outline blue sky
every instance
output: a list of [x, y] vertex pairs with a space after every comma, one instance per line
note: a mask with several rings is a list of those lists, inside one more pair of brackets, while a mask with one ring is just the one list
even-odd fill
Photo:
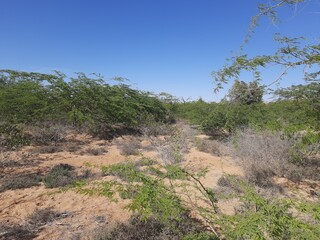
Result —
[[[213, 80], [210, 75], [211, 71], [219, 69], [225, 62], [226, 58], [232, 56], [232, 51], [237, 51], [247, 31], [251, 17], [257, 13], [257, 3], [267, 1], [246, 0], [100, 0], [1, 0], [0, 29], [0, 69], [12, 69], [26, 71], [35, 71], [49, 73], [53, 70], [58, 70], [70, 75], [75, 72], [100, 73], [108, 79], [115, 76], [127, 77], [134, 88], [156, 92], [167, 92], [179, 97], [195, 99], [201, 97], [208, 101], [218, 101], [226, 92], [221, 92], [216, 96], [213, 92]], [[251, 54], [269, 53], [276, 47], [272, 40], [274, 32], [280, 32], [290, 36], [298, 36], [303, 35], [314, 41], [319, 41], [320, 11], [320, 0], [310, 0], [294, 9], [285, 9], [281, 11], [282, 23], [275, 26], [264, 19], [246, 50]], [[291, 79], [297, 82], [301, 79], [298, 75], [290, 75]], [[272, 73], [266, 73], [266, 79], [272, 79]], [[289, 85], [289, 80], [283, 83]]]

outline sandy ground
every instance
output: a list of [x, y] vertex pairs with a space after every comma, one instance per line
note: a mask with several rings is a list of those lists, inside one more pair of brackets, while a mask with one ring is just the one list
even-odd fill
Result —
[[[130, 200], [121, 200], [114, 202], [105, 197], [83, 195], [72, 190], [62, 191], [57, 188], [53, 189], [47, 189], [43, 184], [41, 185], [27, 189], [15, 190], [10, 190], [0, 193], [0, 222], [15, 223], [21, 224], [25, 221], [26, 217], [36, 210], [49, 207], [57, 211], [66, 213], [66, 217], [53, 222], [44, 226], [37, 239], [85, 239], [85, 235], [87, 235], [99, 226], [107, 226], [111, 228], [118, 222], [126, 222], [132, 213], [125, 209]], [[61, 163], [66, 163], [72, 165], [79, 171], [86, 169], [85, 165], [89, 163], [93, 165], [108, 165], [125, 161], [129, 158], [122, 155], [115, 143], [120, 141], [124, 141], [126, 138], [120, 138], [112, 142], [103, 141], [82, 135], [73, 135], [71, 140], [75, 142], [73, 147], [78, 150], [72, 152], [64, 151], [53, 153], [34, 153], [34, 147], [27, 147], [16, 153], [11, 153], [10, 157], [17, 160], [21, 159], [21, 156], [26, 156], [24, 162], [33, 160], [31, 165], [23, 167], [23, 171], [35, 171], [41, 173], [49, 171], [52, 166]], [[216, 188], [218, 180], [224, 174], [243, 175], [242, 170], [233, 159], [226, 157], [220, 157], [198, 151], [195, 147], [191, 147], [189, 151], [186, 155], [186, 162], [184, 163], [192, 172], [208, 166], [209, 171], [203, 181], [206, 187]], [[237, 201], [233, 199], [219, 202], [219, 206], [223, 212], [232, 214]], [[104, 150], [105, 152], [97, 156], [87, 154], [86, 151], [91, 148], [99, 148]], [[5, 169], [5, 174], [14, 174], [22, 170], [19, 168], [9, 168]], [[144, 156], [156, 157], [158, 153], [150, 151], [143, 151]], [[142, 145], [147, 145], [149, 141], [144, 141]], [[9, 157], [2, 154], [2, 159]], [[135, 156], [131, 156], [130, 159], [135, 159]], [[198, 136], [201, 138], [206, 136]]]

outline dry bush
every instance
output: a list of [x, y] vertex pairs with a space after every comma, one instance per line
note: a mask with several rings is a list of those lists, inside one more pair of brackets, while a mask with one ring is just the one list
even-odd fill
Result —
[[3, 192], [8, 190], [12, 190], [21, 189], [30, 188], [34, 186], [38, 186], [40, 183], [42, 178], [39, 174], [35, 173], [30, 173], [26, 174], [24, 173], [22, 174], [14, 175], [0, 180], [0, 192]]
[[219, 156], [223, 155], [221, 153], [221, 143], [215, 140], [204, 139], [196, 138], [195, 141], [196, 148], [200, 151], [208, 153], [214, 155]]
[[8, 159], [3, 159], [5, 160], [0, 160], [0, 169], [4, 169], [9, 168], [18, 167], [22, 166], [22, 164], [14, 160]]
[[43, 154], [50, 153], [54, 153], [63, 151], [63, 148], [60, 146], [51, 145], [47, 146], [40, 146], [35, 148], [31, 150], [32, 153], [36, 153], [36, 154], [38, 153]]
[[66, 217], [68, 214], [54, 211], [50, 208], [46, 208], [42, 209], [37, 209], [31, 214], [27, 217], [27, 221], [32, 227], [33, 228], [37, 228], [52, 222], [63, 217]]
[[183, 162], [185, 160], [184, 155], [189, 152], [189, 144], [187, 136], [183, 131], [178, 131], [173, 134], [173, 135], [165, 137], [165, 141], [153, 141], [153, 143], [158, 153], [159, 158], [163, 161], [164, 164], [175, 164]]
[[0, 239], [7, 240], [29, 240], [34, 239], [38, 236], [37, 235], [34, 231], [30, 230], [27, 226], [15, 224], [1, 223], [0, 221]]
[[60, 125], [43, 125], [41, 126], [33, 126], [29, 128], [32, 138], [32, 142], [36, 144], [37, 145], [44, 145], [57, 144], [65, 141], [67, 127]]
[[73, 182], [77, 179], [77, 176], [74, 170], [74, 167], [70, 165], [66, 164], [58, 164], [60, 165], [55, 165], [47, 174], [44, 178], [43, 181], [46, 187], [48, 188], [52, 188], [65, 186], [72, 183]]
[[117, 141], [116, 143], [119, 149], [121, 154], [126, 156], [133, 155], [139, 155], [139, 150], [142, 148], [141, 143], [138, 138], [130, 138], [130, 139], [123, 141]]
[[285, 173], [287, 168], [290, 163], [292, 147], [292, 143], [287, 139], [283, 138], [280, 134], [275, 134], [268, 132], [257, 132], [247, 129], [238, 133], [234, 140], [235, 146], [233, 154], [240, 159], [246, 176], [249, 181], [259, 186], [264, 187], [273, 186], [272, 177], [276, 175], [282, 177]]
[[108, 151], [104, 148], [103, 147], [99, 148], [92, 148], [90, 147], [86, 149], [85, 153], [90, 155], [99, 156], [97, 155], [102, 155]]
[[[128, 223], [122, 223], [111, 229], [103, 227], [97, 230], [94, 239], [97, 240], [149, 240], [174, 240], [183, 239], [184, 236], [202, 233], [205, 231], [200, 222], [192, 218], [187, 215], [182, 215], [180, 222], [172, 221], [169, 225], [165, 225], [155, 218], [151, 217], [147, 219], [143, 219], [138, 216], [134, 216], [129, 219]], [[215, 238], [211, 238], [203, 238], [209, 240]]]
[[72, 153], [77, 152], [81, 150], [81, 144], [80, 142], [78, 143], [71, 142], [73, 143], [68, 142], [67, 144], [66, 142], [65, 148], [64, 146], [65, 151]]
[[43, 181], [46, 187], [49, 188], [61, 187], [66, 186], [75, 182], [79, 180], [88, 178], [92, 176], [92, 174], [90, 170], [85, 170], [79, 175], [76, 173], [74, 167], [68, 164], [61, 164], [63, 163], [56, 165], [43, 177]]
[[171, 125], [161, 123], [153, 122], [155, 123], [145, 125], [140, 127], [140, 130], [143, 135], [149, 137], [153, 137], [170, 135], [176, 129]]

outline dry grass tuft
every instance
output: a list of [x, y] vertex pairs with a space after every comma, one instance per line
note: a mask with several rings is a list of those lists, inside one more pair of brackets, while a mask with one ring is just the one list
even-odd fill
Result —
[[280, 134], [275, 134], [268, 132], [256, 132], [250, 129], [247, 129], [238, 133], [234, 140], [235, 145], [233, 153], [235, 157], [239, 158], [248, 181], [253, 183], [261, 187], [273, 187], [273, 182], [272, 177], [276, 176], [282, 176], [284, 175], [289, 164], [290, 164], [292, 143], [287, 139], [283, 138]]
[[121, 154], [125, 156], [134, 155], [139, 155], [140, 151], [141, 147], [142, 148], [140, 140], [137, 138], [133, 138], [133, 137], [129, 139], [124, 141], [117, 141], [116, 143], [118, 147], [120, 150]]

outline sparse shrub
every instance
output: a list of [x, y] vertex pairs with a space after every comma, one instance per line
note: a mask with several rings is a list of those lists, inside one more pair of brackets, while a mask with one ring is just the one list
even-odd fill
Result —
[[2, 192], [8, 190], [12, 190], [29, 188], [34, 186], [38, 186], [41, 181], [41, 176], [40, 176], [36, 173], [32, 173], [30, 174], [24, 174], [14, 175], [7, 178], [1, 179], [0, 184], [1, 182], [0, 188], [0, 192]]
[[139, 140], [134, 138], [132, 138], [128, 140], [120, 143], [119, 141], [118, 146], [122, 155], [128, 156], [131, 155], [138, 155], [140, 153], [139, 150], [140, 148], [141, 150], [141, 144]]
[[0, 221], [0, 239], [7, 240], [31, 240], [36, 238], [38, 236], [37, 235], [34, 231], [30, 230], [27, 226], [23, 225], [14, 224], [2, 223]]
[[[319, 226], [320, 208], [306, 203], [305, 202], [301, 203], [286, 199], [279, 199], [272, 197], [272, 199], [268, 199], [257, 193], [254, 187], [238, 180], [237, 183], [241, 190], [240, 199], [243, 204], [241, 211], [239, 211], [234, 215], [230, 215], [222, 214], [218, 216], [212, 216], [216, 224], [219, 224], [218, 232], [227, 239], [309, 239], [317, 239], [320, 233]], [[310, 214], [309, 218], [302, 218], [298, 216], [301, 212]], [[300, 213], [298, 215], [292, 212], [298, 212]]]
[[48, 145], [50, 146], [41, 146], [37, 147], [32, 150], [32, 153], [41, 153], [39, 154], [52, 153], [60, 152], [62, 151], [62, 147], [53, 145]]
[[144, 176], [144, 175], [137, 167], [133, 162], [128, 162], [124, 163], [114, 164], [109, 166], [105, 166], [101, 167], [101, 168], [103, 175], [108, 176], [106, 175], [116, 176], [125, 181], [132, 182], [139, 182]]
[[141, 129], [141, 131], [144, 136], [151, 137], [164, 136], [171, 135], [174, 130], [175, 132], [175, 128], [171, 125], [158, 122], [151, 122], [153, 123], [145, 124], [139, 128]]
[[81, 146], [78, 145], [80, 144], [75, 144], [71, 143], [73, 144], [67, 144], [66, 148], [65, 146], [65, 151], [70, 152], [71, 154], [71, 152], [73, 153], [78, 151], [81, 150]]
[[40, 145], [44, 145], [57, 144], [62, 142], [65, 141], [66, 129], [67, 128], [61, 125], [39, 125], [41, 126], [36, 126], [30, 127], [31, 134], [32, 136], [32, 140], [35, 144]]
[[288, 139], [284, 138], [279, 134], [275, 134], [268, 132], [257, 132], [247, 129], [238, 133], [234, 142], [235, 144], [234, 155], [240, 159], [246, 176], [249, 181], [262, 187], [272, 186], [272, 177], [276, 175], [281, 176], [285, 174], [287, 167], [290, 163], [292, 148], [292, 143]]
[[67, 164], [58, 164], [60, 165], [55, 165], [47, 174], [44, 178], [43, 181], [46, 187], [49, 188], [61, 187], [70, 184], [76, 180], [77, 180], [77, 176], [72, 166]]
[[[172, 220], [168, 226], [164, 224], [154, 217], [150, 217], [146, 219], [141, 218], [140, 216], [134, 215], [129, 219], [128, 223], [122, 223], [110, 230], [103, 228], [99, 229], [94, 237], [95, 240], [141, 240], [139, 239], [148, 240], [169, 240], [184, 239], [183, 236], [189, 236], [185, 239], [191, 239], [190, 236], [205, 236], [204, 230], [200, 223], [196, 220], [191, 218], [187, 215], [181, 215], [181, 221], [179, 222]], [[195, 238], [198, 240], [210, 240], [215, 238]]]
[[6, 122], [0, 122], [0, 151], [2, 149], [1, 148], [5, 148], [10, 149], [19, 147], [27, 145], [30, 143], [30, 137], [24, 130], [24, 126], [20, 124], [13, 124]]
[[0, 160], [0, 169], [10, 168], [14, 167], [18, 167], [22, 165], [22, 164], [16, 161], [12, 160], [8, 159], [10, 160], [6, 160], [6, 159], [4, 160]]
[[226, 176], [223, 176], [219, 178], [217, 183], [219, 187], [220, 186], [223, 187], [227, 187], [231, 186], [231, 182], [230, 181]]
[[214, 140], [204, 139], [196, 138], [195, 142], [196, 148], [200, 151], [212, 154], [212, 155], [221, 156], [221, 154], [220, 145], [221, 145], [218, 141]]
[[86, 152], [87, 154], [96, 156], [101, 155], [107, 152], [108, 151], [104, 148], [89, 148], [85, 150], [87, 151]]
[[40, 227], [56, 220], [62, 217], [61, 213], [53, 211], [51, 208], [45, 208], [43, 209], [38, 209], [36, 210], [31, 214], [27, 217], [27, 220], [30, 225], [32, 225], [33, 228]]
[[287, 172], [286, 177], [290, 180], [297, 183], [301, 182], [301, 181], [303, 178], [303, 173], [299, 168], [295, 168], [293, 169], [289, 169]]
[[154, 159], [147, 157], [142, 157], [142, 158], [135, 162], [135, 165], [139, 167], [140, 166], [151, 166], [157, 164], [157, 161]]
[[182, 131], [179, 131], [172, 135], [173, 136], [168, 136], [163, 143], [159, 141], [155, 143], [157, 150], [159, 158], [166, 164], [168, 165], [180, 163], [184, 161], [184, 154], [188, 152], [189, 149], [187, 137]]

